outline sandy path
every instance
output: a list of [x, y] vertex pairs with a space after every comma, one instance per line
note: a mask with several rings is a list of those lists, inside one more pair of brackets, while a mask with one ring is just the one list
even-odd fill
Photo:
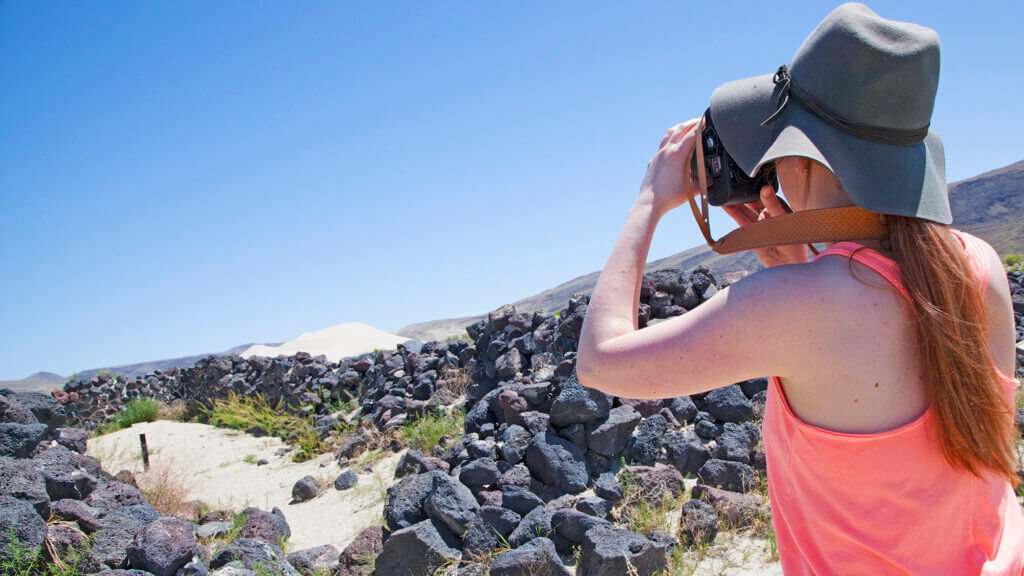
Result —
[[[113, 473], [125, 468], [133, 471], [142, 487], [158, 475], [153, 473], [168, 466], [186, 476], [192, 497], [213, 507], [237, 511], [249, 505], [268, 510], [277, 505], [283, 512], [292, 530], [291, 549], [297, 550], [331, 543], [341, 551], [363, 528], [380, 522], [383, 514], [383, 496], [390, 485], [394, 483], [393, 472], [401, 453], [390, 455], [377, 463], [371, 473], [355, 468], [358, 478], [355, 488], [345, 491], [335, 491], [333, 481], [341, 471], [330, 454], [302, 463], [291, 462], [291, 452], [280, 457], [274, 453], [287, 445], [277, 438], [258, 438], [239, 432], [203, 424], [159, 421], [137, 424], [130, 428], [89, 440], [88, 453], [102, 461], [105, 469]], [[291, 491], [295, 481], [309, 474], [328, 484], [318, 497], [303, 503], [291, 504]], [[151, 472], [143, 474], [139, 443], [140, 433], [145, 433], [151, 456]], [[248, 455], [257, 460], [265, 457], [270, 463], [259, 466], [245, 461]]]

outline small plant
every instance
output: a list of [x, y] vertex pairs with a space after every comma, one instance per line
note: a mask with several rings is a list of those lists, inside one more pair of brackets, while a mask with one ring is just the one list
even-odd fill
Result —
[[151, 398], [137, 398], [130, 401], [127, 405], [124, 411], [119, 414], [111, 421], [94, 429], [93, 436], [98, 436], [128, 428], [137, 423], [144, 422], [151, 422], [157, 419], [161, 409], [160, 403]]
[[158, 458], [153, 463], [149, 470], [137, 475], [139, 489], [147, 502], [163, 516], [176, 516], [188, 511], [193, 489], [193, 476], [187, 469], [185, 464], [172, 459]]
[[1024, 271], [1024, 256], [1017, 254], [1013, 254], [1004, 256], [1002, 260], [1007, 272], [1019, 272]]
[[275, 404], [271, 404], [263, 395], [258, 393], [252, 396], [242, 396], [231, 392], [227, 399], [215, 400], [211, 407], [202, 409], [200, 417], [215, 426], [225, 427], [246, 432], [254, 430], [258, 430], [266, 434], [279, 437], [298, 448], [293, 456], [294, 461], [299, 462], [307, 460], [330, 449], [330, 445], [321, 440], [311, 421], [288, 411], [282, 398]]
[[255, 455], [251, 454], [248, 454], [243, 457], [242, 461], [245, 463], [249, 464], [256, 465], [258, 461]]
[[[4, 553], [0, 555], [0, 573], [4, 576], [77, 576], [80, 572], [78, 565], [81, 559], [81, 553], [77, 550], [68, 551], [68, 558], [62, 559], [57, 553], [56, 548], [49, 538], [44, 539], [43, 546], [34, 550], [22, 543], [12, 526], [6, 536], [6, 544]], [[58, 523], [63, 525], [71, 523], [48, 521], [48, 527]], [[43, 556], [44, 549], [49, 556], [49, 561]]]
[[464, 409], [460, 409], [452, 413], [429, 412], [416, 420], [408, 421], [403, 425], [401, 435], [402, 441], [411, 448], [418, 450], [426, 454], [430, 454], [433, 447], [439, 445], [441, 437], [445, 435], [461, 436], [464, 428], [465, 414]]
[[446, 338], [439, 343], [443, 344], [447, 344], [458, 340], [462, 340], [471, 341], [471, 340], [467, 332], [463, 332], [463, 333], [450, 336]]
[[562, 313], [562, 311], [561, 309], [554, 311], [554, 317], [559, 320]]
[[623, 489], [623, 497], [616, 508], [615, 514], [619, 520], [627, 525], [631, 531], [643, 534], [647, 534], [655, 530], [660, 530], [675, 534], [679, 519], [679, 508], [689, 499], [687, 491], [676, 493], [665, 490], [663, 495], [659, 498], [652, 498], [634, 479], [634, 475], [623, 469], [619, 476], [619, 482]]

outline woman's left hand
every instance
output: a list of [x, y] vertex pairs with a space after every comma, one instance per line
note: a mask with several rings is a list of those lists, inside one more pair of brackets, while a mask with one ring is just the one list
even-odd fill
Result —
[[647, 172], [641, 185], [640, 198], [651, 201], [657, 214], [661, 215], [687, 201], [697, 188], [688, 161], [699, 136], [696, 130], [699, 118], [695, 118], [674, 126], [667, 131], [661, 143], [658, 151], [649, 163]]

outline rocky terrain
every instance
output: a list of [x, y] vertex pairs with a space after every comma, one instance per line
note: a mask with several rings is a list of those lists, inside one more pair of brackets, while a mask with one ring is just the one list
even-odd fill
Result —
[[[721, 531], [770, 522], [770, 511], [756, 491], [764, 482], [765, 455], [760, 445], [760, 418], [767, 392], [764, 378], [741, 382], [703, 394], [660, 400], [632, 400], [582, 387], [573, 377], [576, 343], [588, 303], [587, 294], [574, 294], [557, 315], [502, 307], [464, 328], [471, 341], [407, 341], [393, 349], [332, 361], [304, 354], [276, 358], [206, 357], [187, 369], [158, 370], [144, 376], [115, 378], [108, 374], [73, 380], [51, 396], [3, 391], [0, 401], [0, 532], [16, 535], [0, 552], [8, 563], [19, 547], [42, 551], [41, 564], [59, 564], [76, 555], [79, 573], [178, 575], [349, 574], [386, 576], [412, 574], [656, 574], [671, 568], [675, 552], [710, 544]], [[365, 527], [343, 551], [328, 545], [284, 553], [290, 528], [281, 511], [248, 508], [233, 519], [197, 508], [181, 517], [162, 516], [146, 502], [128, 474], [112, 475], [85, 453], [88, 431], [116, 418], [132, 398], [146, 397], [190, 407], [204, 406], [233, 394], [271, 398], [315, 423], [317, 433], [336, 445], [337, 491], [353, 487], [352, 463], [380, 434], [441, 411], [464, 410], [463, 433], [446, 436], [427, 453], [407, 449], [393, 471], [398, 481], [387, 490], [382, 524]], [[639, 316], [641, 328], [684, 313], [746, 273], [714, 274], [705, 266], [691, 270], [665, 269], [644, 275]], [[639, 495], [636, 505], [650, 508], [683, 500], [671, 530], [640, 530], [622, 507], [625, 498]], [[1012, 273], [1018, 339], [1024, 339], [1024, 274]], [[323, 489], [310, 477], [298, 478], [291, 495], [298, 501], [316, 499]], [[363, 425], [338, 437], [339, 421]], [[344, 398], [358, 407], [352, 412], [335, 409]]]

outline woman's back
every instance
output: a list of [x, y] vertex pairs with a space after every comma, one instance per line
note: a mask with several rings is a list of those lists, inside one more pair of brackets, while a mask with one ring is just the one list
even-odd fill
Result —
[[[765, 411], [764, 430], [770, 493], [780, 554], [786, 574], [832, 573], [853, 574], [1024, 574], [1024, 517], [1008, 482], [988, 473], [981, 480], [945, 462], [915, 353], [913, 328], [907, 324], [907, 299], [901, 292], [864, 286], [901, 286], [898, 265], [877, 253], [840, 242], [813, 262], [824, 279], [808, 297], [831, 299], [830, 313], [812, 327], [821, 343], [819, 349], [807, 351], [807, 371], [782, 379], [772, 377]], [[984, 290], [993, 315], [1000, 314], [999, 274], [990, 273], [991, 251], [982, 241], [960, 233], [981, 282], [993, 285]], [[1005, 374], [1012, 374], [1013, 331], [1007, 336], [1004, 322], [993, 317], [991, 343], [997, 366], [1004, 374], [999, 384], [1011, 406], [1017, 383]], [[1000, 312], [1012, 318], [1009, 309]]]

